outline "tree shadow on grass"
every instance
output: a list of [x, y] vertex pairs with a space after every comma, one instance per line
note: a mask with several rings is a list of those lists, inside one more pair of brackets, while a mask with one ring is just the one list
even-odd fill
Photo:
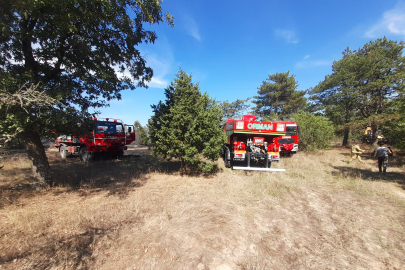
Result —
[[[81, 162], [77, 156], [70, 156], [62, 161], [58, 152], [47, 151], [48, 158], [52, 173], [52, 178], [53, 182], [51, 191], [56, 195], [63, 193], [67, 190], [80, 192], [83, 196], [102, 191], [108, 191], [108, 195], [116, 195], [124, 198], [131, 190], [142, 186], [148, 181], [150, 173], [157, 172], [167, 174], [174, 174], [180, 171], [180, 162], [176, 161], [168, 161], [148, 155], [144, 156], [134, 155], [125, 155], [122, 159], [102, 158], [96, 158], [96, 160], [86, 163]], [[41, 193], [43, 191], [37, 191], [31, 169], [27, 168], [28, 163], [20, 167], [16, 166], [7, 170], [1, 169], [0, 194], [0, 209], [6, 205], [13, 204], [21, 197], [31, 197]], [[8, 159], [12, 167], [15, 162], [28, 162], [25, 153], [17, 160]]]
[[62, 186], [69, 187], [75, 190], [80, 189], [84, 195], [88, 193], [97, 192], [103, 190], [107, 190], [110, 195], [114, 195], [125, 196], [131, 189], [143, 186], [149, 178], [149, 173], [156, 172], [170, 174], [177, 173], [180, 169], [180, 162], [167, 162], [161, 159], [150, 156], [126, 155], [122, 159], [100, 158], [90, 162], [84, 163], [75, 157], [62, 160], [56, 158], [49, 162], [53, 173], [54, 186]]
[[[175, 160], [169, 161], [149, 155], [143, 155], [127, 154], [120, 159], [116, 159], [106, 156], [98, 156], [92, 161], [85, 163], [80, 161], [76, 155], [69, 156], [65, 159], [61, 159], [58, 151], [47, 151], [48, 158], [52, 173], [52, 192], [56, 195], [63, 193], [67, 190], [79, 192], [83, 196], [102, 191], [107, 191], [109, 195], [115, 195], [121, 197], [125, 197], [132, 189], [142, 187], [148, 180], [151, 173], [155, 172], [169, 175], [174, 174], [179, 174], [183, 176], [197, 177], [200, 176], [208, 177], [216, 174], [220, 169], [214, 167], [214, 172], [208, 174], [191, 170], [181, 170], [181, 162]], [[35, 186], [30, 183], [35, 182], [30, 168], [25, 168], [29, 165], [27, 163], [24, 169], [16, 167], [2, 173], [3, 179], [11, 179], [7, 181], [0, 182], [0, 208], [15, 201], [22, 196], [26, 197], [35, 196]], [[26, 156], [23, 160], [27, 162]]]
[[345, 177], [360, 178], [365, 180], [374, 181], [379, 181], [394, 182], [400, 184], [405, 191], [405, 177], [404, 173], [394, 172], [389, 172], [389, 168], [387, 168], [388, 172], [385, 175], [381, 173], [377, 172], [372, 172], [372, 171], [359, 168], [355, 168], [346, 166], [331, 166], [336, 170], [332, 172], [332, 176], [341, 177]]
[[[405, 151], [395, 151], [393, 156], [389, 156], [389, 167], [403, 167], [405, 164]], [[367, 151], [362, 154], [361, 155], [361, 159], [364, 160], [372, 160], [376, 162], [377, 165], [377, 158], [374, 157], [374, 152]], [[346, 158], [344, 161], [348, 161], [351, 159], [350, 150], [346, 153], [344, 152], [338, 153]]]

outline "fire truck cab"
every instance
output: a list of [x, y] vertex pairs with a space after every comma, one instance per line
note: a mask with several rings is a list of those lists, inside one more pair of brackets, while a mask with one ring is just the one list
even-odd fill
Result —
[[133, 125], [125, 125], [121, 120], [108, 118], [94, 118], [94, 124], [91, 128], [90, 134], [78, 136], [70, 135], [62, 135], [57, 138], [54, 145], [59, 151], [62, 159], [66, 158], [68, 154], [78, 154], [81, 161], [86, 162], [90, 160], [95, 153], [106, 153], [118, 157], [122, 157], [124, 154], [124, 150], [127, 150], [127, 145], [134, 141], [135, 141], [135, 131]]

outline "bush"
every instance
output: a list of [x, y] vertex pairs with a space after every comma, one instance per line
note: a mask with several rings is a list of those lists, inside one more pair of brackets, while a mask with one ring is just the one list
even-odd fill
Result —
[[326, 149], [330, 147], [331, 140], [334, 136], [334, 128], [332, 122], [326, 119], [322, 116], [317, 116], [313, 114], [309, 113], [302, 113], [298, 114], [294, 114], [293, 117], [299, 127], [300, 132], [299, 135], [299, 144], [300, 150], [311, 152], [314, 152], [321, 149]]
[[405, 117], [401, 117], [400, 119], [396, 119], [392, 121], [387, 122], [382, 125], [381, 128], [383, 131], [384, 137], [385, 135], [391, 145], [399, 149], [404, 150], [405, 148]]

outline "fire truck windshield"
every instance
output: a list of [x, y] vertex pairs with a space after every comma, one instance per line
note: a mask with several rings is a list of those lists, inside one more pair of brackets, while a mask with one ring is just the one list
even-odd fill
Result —
[[122, 124], [121, 123], [109, 122], [96, 122], [95, 125], [95, 133], [98, 134], [106, 134], [110, 135], [113, 134], [122, 134], [124, 133]]
[[297, 126], [287, 126], [286, 129], [286, 134], [284, 135], [289, 136], [297, 135]]

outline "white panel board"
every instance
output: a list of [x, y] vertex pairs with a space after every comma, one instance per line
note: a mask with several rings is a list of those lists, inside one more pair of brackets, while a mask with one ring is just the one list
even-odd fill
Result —
[[243, 170], [260, 171], [274, 171], [285, 172], [285, 169], [271, 168], [267, 168], [251, 167], [244, 167], [234, 166], [233, 169], [236, 170]]

